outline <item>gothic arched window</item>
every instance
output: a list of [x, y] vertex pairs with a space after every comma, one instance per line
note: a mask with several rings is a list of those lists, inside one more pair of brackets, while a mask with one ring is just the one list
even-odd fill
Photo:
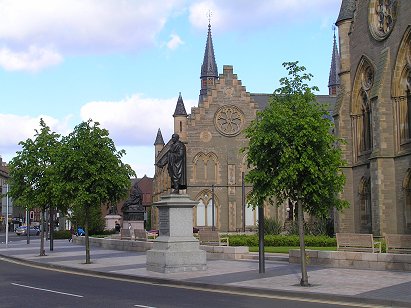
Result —
[[396, 61], [393, 75], [392, 88], [394, 104], [396, 128], [397, 130], [396, 136], [397, 146], [397, 150], [409, 150], [411, 141], [411, 65], [411, 28], [410, 26], [400, 45]]
[[372, 222], [371, 193], [370, 180], [363, 177], [360, 182], [359, 192], [360, 198], [360, 229], [361, 233], [372, 233]]
[[351, 118], [353, 131], [354, 149], [354, 154], [355, 160], [359, 160], [361, 156], [367, 155], [372, 151], [373, 145], [372, 109], [370, 97], [370, 93], [374, 83], [374, 70], [370, 63], [366, 59], [362, 59], [358, 71], [353, 90], [353, 93], [357, 95], [353, 97], [352, 113]]

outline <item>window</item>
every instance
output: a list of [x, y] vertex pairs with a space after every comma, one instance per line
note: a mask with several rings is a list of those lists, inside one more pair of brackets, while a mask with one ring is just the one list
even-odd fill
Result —
[[373, 136], [372, 113], [372, 107], [370, 97], [370, 93], [374, 83], [374, 70], [370, 63], [366, 59], [362, 59], [353, 90], [353, 91], [357, 96], [353, 98], [352, 113], [351, 118], [353, 131], [354, 151], [355, 160], [357, 161], [368, 156], [372, 150], [373, 146]]
[[[207, 190], [206, 190], [201, 193], [200, 198], [197, 205], [195, 209], [196, 215], [196, 226], [213, 227], [213, 209], [212, 192]], [[214, 198], [214, 226], [217, 226], [217, 217], [218, 217], [217, 213], [216, 198]]]
[[360, 201], [360, 231], [363, 233], [372, 233], [372, 222], [371, 199], [371, 195], [370, 180], [363, 177], [361, 180], [359, 189]]
[[252, 208], [254, 207], [249, 207], [247, 203], [245, 213], [245, 225], [248, 226], [256, 226], [257, 222], [257, 214], [255, 209]]

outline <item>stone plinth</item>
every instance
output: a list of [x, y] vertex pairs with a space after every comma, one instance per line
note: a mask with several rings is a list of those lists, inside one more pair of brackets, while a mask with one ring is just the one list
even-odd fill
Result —
[[120, 215], [107, 215], [104, 217], [105, 221], [105, 228], [106, 230], [110, 230], [115, 229], [115, 222], [118, 221], [116, 222], [120, 223], [121, 217]]
[[153, 249], [147, 251], [147, 259], [146, 266], [147, 270], [164, 273], [206, 270], [206, 252], [200, 249], [198, 240], [193, 237], [193, 207], [198, 203], [189, 199], [188, 195], [171, 194], [163, 197], [160, 201], [155, 204], [159, 211], [159, 237], [153, 242]]

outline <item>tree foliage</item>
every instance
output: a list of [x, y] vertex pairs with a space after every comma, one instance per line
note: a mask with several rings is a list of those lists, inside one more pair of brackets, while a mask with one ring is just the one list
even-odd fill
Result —
[[[57, 208], [65, 214], [70, 209], [75, 219], [86, 229], [86, 263], [90, 263], [88, 232], [89, 227], [98, 228], [101, 224], [101, 205], [106, 204], [116, 203], [127, 195], [130, 187], [130, 177], [136, 175], [129, 165], [122, 163], [121, 159], [125, 153], [125, 150], [117, 151], [113, 142], [109, 137], [108, 131], [99, 127], [99, 123], [89, 120], [78, 125], [71, 134], [62, 138], [51, 130], [41, 118], [40, 125], [40, 130], [36, 130], [35, 138], [20, 142], [22, 148], [10, 162], [10, 195], [13, 199], [15, 205], [26, 207], [29, 209], [40, 208], [44, 214], [46, 208], [50, 207]], [[42, 232], [40, 254], [44, 256], [44, 236]]]
[[[28, 139], [19, 143], [22, 148], [12, 160], [9, 165], [10, 175], [8, 182], [10, 186], [9, 194], [13, 199], [14, 204], [29, 209], [40, 208], [42, 213], [42, 221], [44, 218], [44, 212], [49, 206], [58, 207], [64, 211], [66, 203], [59, 193], [59, 184], [55, 166], [58, 155], [57, 155], [60, 145], [60, 136], [51, 130], [46, 124], [42, 118], [40, 121], [40, 130], [35, 130], [34, 139]], [[40, 255], [44, 255], [44, 245], [43, 236], [44, 228], [42, 228]]]
[[278, 205], [289, 199], [297, 203], [297, 213], [300, 244], [300, 253], [302, 277], [300, 282], [300, 286], [309, 286], [305, 257], [304, 224], [303, 214], [304, 210], [315, 216], [325, 217], [333, 207], [341, 210], [348, 202], [339, 199], [338, 194], [342, 191], [345, 179], [340, 169], [344, 163], [342, 159], [341, 150], [335, 145], [339, 140], [330, 133], [333, 125], [324, 107], [316, 103], [313, 91], [319, 90], [315, 87], [309, 87], [307, 83], [313, 75], [304, 73], [306, 67], [298, 66], [298, 62], [289, 62], [282, 65], [288, 70], [288, 76], [280, 79], [281, 87], [274, 92], [266, 109], [258, 113], [256, 118], [246, 130], [246, 135], [249, 139], [249, 145], [246, 149], [248, 166], [254, 168], [246, 175], [246, 179], [254, 185], [250, 195], [250, 204], [261, 206], [267, 200]]
[[99, 123], [88, 120], [77, 125], [72, 133], [62, 139], [62, 144], [58, 168], [64, 187], [63, 191], [70, 203], [76, 215], [84, 215], [84, 226], [86, 234], [86, 263], [90, 263], [89, 245], [88, 238], [91, 209], [98, 207], [100, 209], [101, 205], [109, 203], [115, 203], [127, 195], [130, 187], [130, 177], [136, 175], [128, 164], [124, 164], [121, 159], [126, 152], [123, 150], [117, 151], [113, 141], [109, 137], [109, 132], [105, 129], [100, 128]]
[[304, 66], [298, 66], [298, 62], [291, 62], [282, 64], [288, 71], [289, 77], [280, 78], [281, 87], [275, 91], [270, 100], [267, 108], [258, 113], [257, 117], [245, 131], [246, 135], [249, 139], [249, 145], [246, 149], [248, 166], [252, 168], [246, 176], [246, 180], [254, 185], [250, 197], [250, 203], [254, 205], [261, 205], [266, 200], [279, 205], [288, 199], [301, 201], [305, 211], [318, 216], [326, 216], [331, 208], [335, 207], [339, 210], [348, 204], [344, 201], [339, 199], [337, 194], [342, 190], [345, 179], [340, 170], [344, 163], [340, 149], [334, 145], [339, 141], [331, 132], [333, 125], [325, 107], [315, 102], [315, 97], [313, 93], [317, 88], [308, 86], [307, 82], [311, 80], [312, 75], [305, 73]]

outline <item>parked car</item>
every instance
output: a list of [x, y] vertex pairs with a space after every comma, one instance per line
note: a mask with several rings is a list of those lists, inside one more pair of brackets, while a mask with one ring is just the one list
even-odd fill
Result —
[[[23, 235], [27, 235], [27, 226], [21, 226], [17, 228], [15, 232], [17, 236]], [[40, 229], [37, 227], [30, 226], [29, 231], [30, 231], [30, 235], [39, 235], [40, 233]]]

